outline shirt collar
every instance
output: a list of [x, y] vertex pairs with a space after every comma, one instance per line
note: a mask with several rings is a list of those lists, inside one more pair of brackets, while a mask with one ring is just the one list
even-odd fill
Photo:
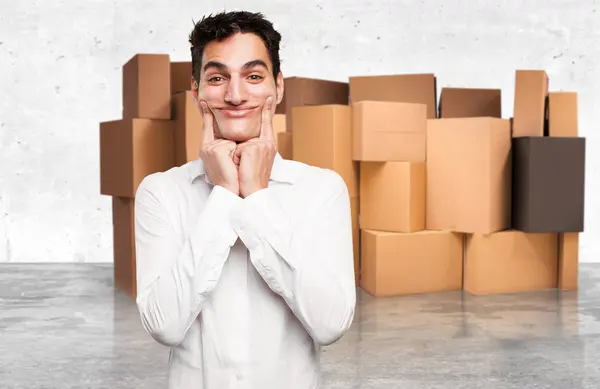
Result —
[[[275, 156], [271, 173], [270, 180], [273, 181], [287, 183], [293, 183], [295, 176], [293, 170], [281, 156], [277, 151]], [[212, 184], [206, 174], [206, 173], [202, 159], [196, 159], [191, 165], [189, 171], [189, 181], [191, 185], [196, 179], [201, 178], [207, 183]]]

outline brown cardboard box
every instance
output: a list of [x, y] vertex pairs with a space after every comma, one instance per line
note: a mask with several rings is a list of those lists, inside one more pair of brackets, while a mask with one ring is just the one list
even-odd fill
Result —
[[509, 119], [483, 118], [428, 119], [427, 140], [426, 225], [426, 229], [435, 229], [471, 233], [489, 233], [510, 228], [511, 171], [511, 141]]
[[462, 257], [463, 251], [463, 241], [462, 234], [443, 231], [431, 231], [427, 230], [411, 233], [399, 233], [368, 230], [361, 230], [361, 277], [360, 284], [362, 289], [374, 296], [388, 296], [457, 290], [461, 290], [463, 265]]
[[582, 232], [584, 228], [585, 204], [585, 137], [520, 137], [512, 140], [513, 171], [512, 196], [512, 228], [520, 231], [540, 233], [551, 232]]
[[187, 62], [171, 62], [171, 94], [176, 94], [182, 92], [191, 90], [192, 70], [192, 62], [191, 61]]
[[190, 161], [198, 159], [200, 155], [203, 122], [202, 115], [194, 103], [193, 99], [193, 95], [191, 91], [185, 91], [173, 95], [172, 102], [172, 112], [175, 143], [175, 165], [180, 166]]
[[513, 132], [513, 137], [532, 136], [544, 136], [548, 91], [548, 77], [545, 71], [541, 70], [517, 70], [515, 77], [514, 111]]
[[350, 200], [351, 211], [352, 225], [352, 236], [354, 255], [354, 260], [355, 282], [357, 286], [359, 285], [360, 275], [360, 239], [359, 216], [359, 199], [356, 197], [351, 197]]
[[171, 68], [169, 55], [163, 54], [137, 54], [130, 59], [123, 67], [122, 71], [123, 95], [123, 119], [145, 118], [146, 119], [171, 119]]
[[106, 195], [133, 198], [141, 181], [146, 176], [152, 173], [165, 171], [175, 166], [173, 121], [152, 119], [131, 119], [129, 120], [119, 120], [100, 123], [100, 188], [101, 194]]
[[282, 158], [289, 160], [293, 160], [293, 144], [292, 146], [293, 138], [291, 132], [281, 132], [277, 134], [277, 145], [278, 151]]
[[439, 118], [446, 118], [481, 117], [492, 117], [501, 118], [501, 89], [495, 89], [452, 88], [447, 87], [442, 89], [439, 106]]
[[137, 292], [136, 277], [135, 243], [134, 234], [134, 198], [113, 197], [112, 202], [113, 236], [114, 286], [119, 289], [135, 300]]
[[467, 235], [465, 255], [464, 274], [464, 289], [473, 294], [512, 293], [553, 288], [557, 287], [557, 235], [552, 233], [544, 234], [532, 234], [509, 230], [488, 234], [477, 234]]
[[277, 143], [279, 133], [286, 132], [286, 118], [285, 114], [274, 114], [272, 120], [272, 125], [274, 136], [276, 143]]
[[360, 101], [352, 105], [352, 158], [356, 161], [407, 161], [418, 162], [425, 161], [426, 153], [427, 106], [423, 104], [391, 102], [367, 101]]
[[[327, 80], [299, 77], [289, 77], [284, 79], [284, 100], [285, 112], [287, 119], [286, 123], [287, 131], [292, 131], [293, 117], [292, 119], [293, 108], [303, 106], [328, 105], [348, 105], [348, 100], [349, 90], [348, 83]], [[279, 113], [280, 109], [275, 112]]]
[[338, 173], [347, 184], [350, 197], [358, 197], [358, 163], [352, 160], [352, 140], [351, 107], [346, 105], [322, 105], [320, 106], [303, 106], [294, 108], [292, 117], [293, 125], [292, 137], [293, 159], [306, 164], [332, 170]]
[[427, 118], [431, 119], [436, 117], [437, 100], [436, 79], [435, 74], [404, 74], [401, 75], [353, 76], [349, 78], [350, 100], [351, 106], [363, 100], [414, 103], [427, 104]]
[[549, 136], [554, 137], [578, 137], [578, 97], [577, 92], [550, 92], [548, 100], [548, 118]]
[[578, 277], [579, 255], [579, 233], [558, 233], [558, 256], [559, 260], [558, 267], [558, 287], [562, 290], [578, 290]]
[[409, 162], [387, 162], [383, 163], [371, 162], [360, 162], [360, 228], [365, 229], [396, 232], [413, 232], [425, 229], [425, 195], [426, 171], [424, 162], [413, 163]]

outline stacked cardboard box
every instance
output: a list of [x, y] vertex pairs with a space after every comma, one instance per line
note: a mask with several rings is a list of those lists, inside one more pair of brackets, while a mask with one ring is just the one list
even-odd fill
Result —
[[[550, 92], [545, 71], [517, 70], [515, 79], [514, 118], [502, 118], [500, 89], [443, 88], [437, 103], [437, 80], [434, 74], [412, 74], [350, 77], [349, 83], [293, 76], [285, 79], [285, 95], [274, 116], [275, 137], [280, 154], [285, 158], [336, 171], [346, 182], [351, 200], [356, 284], [372, 295], [381, 296], [460, 290], [476, 294], [514, 292], [551, 288], [576, 289], [578, 273], [578, 235], [583, 230], [585, 139], [578, 136], [576, 92]], [[146, 175], [181, 165], [199, 157], [202, 119], [191, 98], [191, 62], [170, 62], [168, 55], [138, 54], [123, 66], [123, 119], [100, 124], [101, 169], [101, 193], [113, 197], [115, 285], [135, 298], [135, 252], [133, 208], [135, 190]]]

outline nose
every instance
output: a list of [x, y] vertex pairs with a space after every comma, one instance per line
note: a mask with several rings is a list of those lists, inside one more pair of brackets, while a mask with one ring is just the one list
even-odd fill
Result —
[[227, 86], [225, 97], [225, 101], [230, 104], [235, 106], [240, 105], [247, 100], [247, 92], [245, 84], [239, 77], [232, 76]]

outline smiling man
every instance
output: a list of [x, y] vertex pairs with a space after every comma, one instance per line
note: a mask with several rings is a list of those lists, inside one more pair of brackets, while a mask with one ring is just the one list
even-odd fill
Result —
[[345, 183], [337, 173], [281, 158], [275, 147], [271, 118], [283, 96], [284, 87], [279, 58], [280, 35], [260, 13], [228, 12], [206, 17], [196, 24], [190, 36], [193, 69], [192, 90], [203, 119], [201, 158], [170, 170], [147, 176], [137, 190], [135, 206], [135, 227], [138, 292], [137, 303], [144, 328], [157, 341], [171, 348], [169, 363], [169, 388], [174, 389], [305, 389], [320, 388], [319, 355], [321, 346], [335, 342], [348, 330], [353, 319], [356, 299], [349, 195]]

